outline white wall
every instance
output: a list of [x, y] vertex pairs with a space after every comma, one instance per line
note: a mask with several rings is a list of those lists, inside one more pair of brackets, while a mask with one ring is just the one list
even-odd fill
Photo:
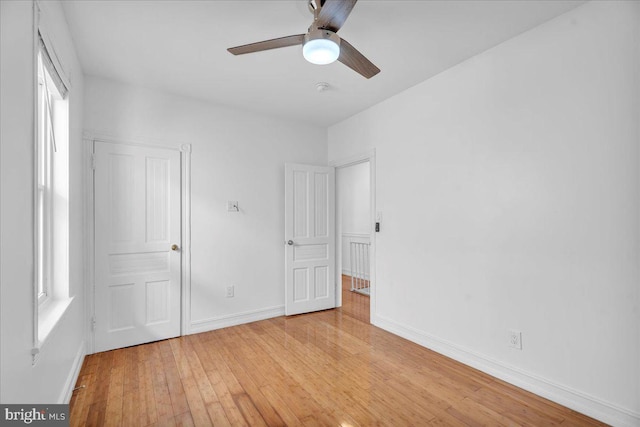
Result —
[[336, 169], [337, 191], [337, 197], [340, 204], [340, 210], [342, 230], [345, 233], [366, 234], [370, 234], [370, 190], [369, 161], [350, 166]]
[[[125, 140], [165, 145], [192, 144], [192, 264], [191, 309], [192, 331], [199, 331], [283, 313], [284, 295], [284, 163], [327, 164], [326, 129], [291, 122], [222, 107], [192, 99], [176, 96], [93, 77], [87, 77], [85, 88], [85, 128], [94, 134], [102, 134]], [[226, 212], [226, 200], [239, 201], [240, 213]], [[225, 298], [225, 287], [235, 284], [235, 298]]]
[[34, 59], [33, 4], [27, 1], [12, 2], [0, 1], [0, 33], [0, 90], [2, 94], [0, 104], [0, 160], [1, 164], [0, 203], [0, 233], [2, 237], [0, 257], [0, 302], [1, 306], [0, 321], [1, 372], [0, 403], [56, 403], [68, 398], [67, 393], [72, 386], [78, 366], [84, 354], [84, 308], [82, 226], [82, 185], [80, 165], [81, 152], [83, 81], [82, 71], [75, 55], [74, 47], [59, 3], [53, 1], [41, 2], [41, 22], [46, 22], [46, 28], [65, 71], [70, 77], [72, 86], [69, 93], [70, 121], [69, 160], [70, 164], [69, 213], [69, 293], [75, 299], [42, 348], [37, 364], [32, 367], [31, 349], [33, 342], [33, 202], [33, 129]]
[[336, 172], [337, 228], [341, 236], [342, 246], [341, 254], [343, 274], [350, 274], [350, 251], [349, 247], [351, 241], [368, 241], [371, 227], [370, 200], [370, 178], [369, 161], [345, 167], [337, 168]]
[[[377, 324], [579, 410], [620, 425], [640, 425], [640, 253], [640, 48], [640, 2], [590, 2], [438, 75], [329, 129], [329, 161], [340, 159], [375, 148], [377, 181], [376, 210], [383, 212], [382, 232], [377, 235], [377, 311], [371, 319]], [[509, 327], [522, 331], [523, 351], [508, 348], [506, 338]]]

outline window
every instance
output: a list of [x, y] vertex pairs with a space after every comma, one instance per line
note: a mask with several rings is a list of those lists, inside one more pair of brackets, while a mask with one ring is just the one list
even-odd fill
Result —
[[55, 65], [43, 40], [41, 38], [36, 60], [37, 67], [36, 94], [34, 101], [36, 105], [34, 172], [34, 196], [35, 240], [34, 303], [37, 308], [34, 313], [37, 330], [34, 340], [34, 364], [40, 348], [70, 303], [69, 292], [69, 253], [68, 248], [69, 236], [69, 107], [67, 87], [58, 73], [57, 60]]
[[37, 196], [36, 201], [37, 269], [37, 295], [39, 304], [45, 303], [52, 294], [51, 284], [52, 280], [52, 241], [53, 211], [52, 207], [53, 195], [53, 157], [56, 151], [53, 124], [55, 120], [53, 106], [55, 101], [62, 98], [53, 83], [49, 72], [45, 69], [41, 51], [38, 55], [37, 118], [37, 142], [36, 146], [37, 158]]

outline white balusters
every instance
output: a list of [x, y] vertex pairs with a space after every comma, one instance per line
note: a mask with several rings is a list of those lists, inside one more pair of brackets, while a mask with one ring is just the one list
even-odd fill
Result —
[[369, 266], [370, 264], [369, 251], [370, 243], [355, 242], [351, 241], [350, 244], [351, 279], [351, 290], [369, 295]]

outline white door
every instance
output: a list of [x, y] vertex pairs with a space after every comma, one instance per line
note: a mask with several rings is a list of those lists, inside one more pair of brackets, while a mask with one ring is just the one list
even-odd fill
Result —
[[95, 178], [94, 198], [95, 228], [95, 312], [94, 328], [96, 352], [164, 339], [180, 335], [181, 280], [180, 233], [180, 153], [176, 150], [100, 142], [96, 142], [94, 150]]
[[334, 277], [335, 261], [335, 172], [333, 167], [325, 167], [296, 164], [285, 164], [285, 273], [286, 277], [285, 296], [285, 314], [291, 315], [333, 308], [336, 306]]

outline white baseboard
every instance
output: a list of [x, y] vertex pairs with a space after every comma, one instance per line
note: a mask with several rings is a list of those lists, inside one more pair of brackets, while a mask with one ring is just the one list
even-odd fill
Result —
[[372, 324], [467, 365], [550, 400], [613, 426], [626, 427], [640, 426], [640, 414], [634, 412], [562, 385], [536, 375], [508, 365], [481, 354], [471, 351], [408, 326], [400, 324], [386, 318], [376, 315], [371, 318]]
[[58, 404], [67, 404], [70, 402], [73, 392], [76, 383], [86, 354], [86, 346], [85, 341], [82, 341], [79, 347], [75, 357], [70, 371], [67, 377], [65, 384], [58, 400]]
[[244, 312], [201, 320], [191, 322], [189, 333], [192, 334], [204, 332], [218, 329], [267, 319], [284, 315], [285, 311], [284, 306], [276, 306], [262, 309]]

